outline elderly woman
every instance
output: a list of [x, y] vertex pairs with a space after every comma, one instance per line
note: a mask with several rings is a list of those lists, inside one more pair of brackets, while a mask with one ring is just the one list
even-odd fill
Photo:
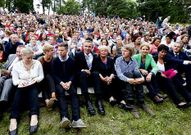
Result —
[[114, 86], [115, 81], [114, 80], [115, 77], [114, 72], [115, 74], [114, 65], [114, 60], [109, 57], [108, 56], [109, 51], [109, 47], [104, 45], [102, 45], [98, 47], [99, 51], [99, 55], [97, 59], [96, 58], [96, 63], [94, 69], [91, 70], [95, 70], [94, 71], [99, 73], [99, 77], [101, 82], [101, 89], [104, 90], [102, 94], [103, 95], [107, 98], [105, 99], [109, 99], [110, 104], [113, 105], [116, 103], [115, 95], [116, 97], [118, 94], [115, 90], [115, 84]]
[[[132, 107], [131, 111], [135, 118], [139, 118], [140, 117], [138, 112], [135, 106], [134, 101], [134, 93], [136, 96], [138, 105], [141, 106], [142, 109], [151, 115], [155, 115], [154, 114], [145, 104], [144, 99], [143, 87], [142, 83], [144, 82], [144, 78], [141, 74], [139, 70], [137, 62], [133, 59], [130, 57], [132, 56], [134, 51], [132, 46], [131, 45], [127, 45], [123, 47], [122, 48], [122, 56], [118, 57], [115, 62], [115, 69], [118, 77], [121, 81], [121, 82], [120, 86], [122, 87], [123, 99], [125, 100], [126, 104]], [[133, 90], [135, 87], [135, 91]]]
[[54, 47], [51, 45], [45, 45], [44, 44], [43, 49], [44, 56], [43, 56], [38, 59], [41, 63], [43, 67], [44, 74], [44, 78], [42, 82], [40, 83], [40, 87], [43, 91], [42, 94], [43, 92], [43, 97], [45, 101], [46, 105], [49, 111], [50, 110], [51, 110], [55, 100], [56, 100], [55, 87], [54, 81], [52, 76], [51, 73], [51, 65], [53, 58], [54, 51]]
[[161, 103], [163, 100], [163, 98], [159, 96], [159, 88], [157, 86], [155, 76], [158, 70], [158, 68], [151, 54], [149, 54], [150, 47], [149, 44], [145, 43], [143, 43], [140, 47], [140, 53], [133, 56], [133, 58], [137, 61], [139, 69], [140, 70], [142, 75], [144, 76], [145, 80], [145, 84], [147, 87], [149, 91], [149, 95], [154, 102], [157, 103]]
[[30, 112], [30, 118], [31, 116], [30, 123], [30, 129], [29, 127], [30, 134], [31, 134], [37, 131], [38, 127], [38, 115], [39, 111], [38, 102], [38, 96], [37, 83], [39, 83], [44, 77], [43, 70], [42, 66], [40, 62], [36, 60], [33, 60], [33, 51], [29, 48], [25, 48], [21, 50], [22, 56], [22, 60], [17, 63], [13, 66], [12, 75], [13, 84], [17, 87], [15, 95], [12, 106], [10, 120], [10, 125], [9, 130], [11, 135], [13, 135], [17, 134], [17, 121], [19, 117], [19, 112], [21, 103], [23, 102], [23, 98], [28, 101]]

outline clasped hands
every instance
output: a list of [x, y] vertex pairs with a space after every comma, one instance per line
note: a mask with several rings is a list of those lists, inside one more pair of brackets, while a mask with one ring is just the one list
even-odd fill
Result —
[[62, 82], [60, 84], [65, 90], [69, 90], [71, 85], [71, 81], [67, 82], [64, 82], [66, 83]]
[[135, 84], [134, 85], [143, 83], [144, 81], [144, 77], [140, 77], [142, 78], [129, 78], [127, 82], [131, 84]]
[[100, 73], [100, 76], [101, 80], [105, 82], [106, 84], [107, 82], [107, 85], [111, 84], [114, 77], [114, 75], [112, 74], [109, 76], [103, 77]]
[[19, 85], [17, 86], [20, 88], [26, 87], [31, 85], [37, 82], [35, 78], [34, 78], [30, 80], [24, 80], [20, 81]]

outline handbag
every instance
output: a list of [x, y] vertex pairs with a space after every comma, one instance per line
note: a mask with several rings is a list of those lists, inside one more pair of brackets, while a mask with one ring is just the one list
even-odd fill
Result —
[[170, 79], [174, 77], [177, 73], [177, 71], [172, 68], [173, 69], [170, 69], [166, 71], [162, 72], [166, 77]]

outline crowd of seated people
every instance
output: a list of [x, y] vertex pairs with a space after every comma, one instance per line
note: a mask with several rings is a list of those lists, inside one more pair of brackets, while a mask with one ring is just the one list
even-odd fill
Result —
[[[29, 130], [30, 134], [37, 132], [39, 125], [39, 104], [38, 99], [40, 92], [48, 112], [51, 111], [53, 106], [58, 105], [60, 112], [60, 127], [65, 128], [84, 128], [86, 125], [81, 118], [80, 111], [80, 102], [77, 89], [80, 88], [81, 92], [80, 98], [86, 106], [87, 113], [91, 116], [98, 114], [101, 115], [107, 115], [107, 110], [104, 105], [106, 101], [112, 106], [117, 106], [121, 109], [128, 111], [136, 118], [141, 118], [137, 108], [140, 107], [151, 116], [155, 115], [154, 110], [146, 103], [144, 87], [148, 90], [148, 96], [156, 105], [165, 102], [167, 97], [171, 99], [177, 108], [185, 108], [190, 107], [191, 103], [191, 35], [189, 35], [191, 30], [181, 26], [179, 28], [170, 25], [159, 28], [152, 22], [145, 21], [137, 19], [133, 20], [129, 20], [117, 18], [104, 18], [92, 16], [46, 15], [23, 14], [17, 13], [15, 14], [1, 14], [0, 37], [0, 62], [2, 63], [0, 81], [0, 119], [3, 118], [3, 113], [7, 108], [11, 107], [9, 134], [16, 135], [18, 131], [18, 125], [22, 107], [25, 103], [30, 112], [30, 119]], [[88, 90], [90, 86], [94, 88], [94, 94], [91, 96]], [[39, 16], [44, 21], [44, 25], [38, 22]], [[71, 103], [71, 118], [68, 107], [68, 103]]]

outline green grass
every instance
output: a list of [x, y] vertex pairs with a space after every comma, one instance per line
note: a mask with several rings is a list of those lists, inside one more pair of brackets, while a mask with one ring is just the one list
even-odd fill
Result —
[[[108, 103], [104, 102], [106, 111], [106, 116], [94, 115], [96, 116], [88, 116], [85, 107], [81, 107], [81, 114], [82, 118], [88, 127], [83, 129], [79, 132], [73, 129], [67, 131], [59, 128], [59, 124], [60, 120], [58, 108], [53, 111], [49, 112], [45, 108], [41, 108], [40, 113], [40, 126], [37, 135], [73, 135], [77, 134], [86, 135], [191, 135], [191, 119], [190, 115], [191, 113], [191, 109], [189, 108], [182, 110], [176, 108], [172, 102], [167, 100], [163, 104], [159, 105], [154, 104], [146, 97], [146, 103], [153, 109], [157, 116], [152, 117], [147, 114], [140, 109], [139, 110], [141, 117], [140, 119], [135, 119], [130, 112], [127, 112], [118, 108], [117, 106], [111, 107]], [[29, 135], [28, 129], [29, 121], [28, 113], [24, 112], [21, 116], [21, 120], [19, 124], [19, 135]], [[0, 135], [8, 134], [9, 118], [9, 114], [5, 112], [3, 119], [0, 123]]]

